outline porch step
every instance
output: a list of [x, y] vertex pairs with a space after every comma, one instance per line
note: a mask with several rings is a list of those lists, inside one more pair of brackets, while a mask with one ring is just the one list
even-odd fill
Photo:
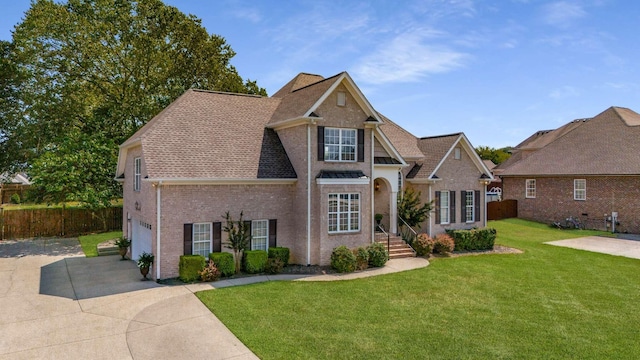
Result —
[[115, 245], [115, 239], [107, 241], [98, 244], [97, 246], [98, 256], [119, 255], [119, 250], [118, 246]]
[[400, 236], [390, 235], [388, 243], [386, 234], [376, 234], [375, 238], [376, 242], [378, 242], [384, 245], [389, 254], [389, 258], [392, 259], [412, 257], [417, 256], [415, 252]]

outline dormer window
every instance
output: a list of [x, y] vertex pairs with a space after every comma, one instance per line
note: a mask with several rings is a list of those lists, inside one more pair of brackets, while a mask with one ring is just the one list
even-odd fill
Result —
[[344, 92], [338, 92], [337, 95], [337, 105], [340, 106], [345, 106], [346, 104], [346, 93]]

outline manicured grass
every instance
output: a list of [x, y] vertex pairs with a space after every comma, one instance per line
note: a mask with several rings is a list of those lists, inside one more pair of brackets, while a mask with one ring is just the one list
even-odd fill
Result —
[[512, 219], [489, 223], [498, 230], [497, 243], [523, 250], [523, 254], [501, 254], [435, 259], [428, 268], [357, 280], [322, 283], [296, 282], [273, 282], [199, 292], [197, 296], [261, 359], [303, 358], [308, 359], [383, 359], [392, 358], [415, 359], [436, 358], [441, 359], [635, 359], [640, 357], [640, 265], [640, 261], [542, 244], [547, 241], [597, 234], [593, 231], [567, 231], [552, 229], [545, 225]]
[[97, 247], [99, 243], [113, 239], [118, 238], [122, 235], [122, 231], [114, 231], [110, 232], [95, 234], [81, 236], [78, 238], [80, 242], [83, 251], [87, 257], [94, 257], [98, 256]]

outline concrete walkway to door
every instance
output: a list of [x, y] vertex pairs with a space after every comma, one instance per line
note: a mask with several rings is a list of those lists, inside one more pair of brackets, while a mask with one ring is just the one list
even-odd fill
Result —
[[547, 242], [546, 244], [602, 253], [619, 256], [640, 259], [640, 241], [596, 236], [591, 236], [579, 238]]

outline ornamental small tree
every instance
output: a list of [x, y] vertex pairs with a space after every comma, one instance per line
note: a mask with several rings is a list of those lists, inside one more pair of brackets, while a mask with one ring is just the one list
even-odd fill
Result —
[[422, 204], [420, 200], [421, 191], [416, 192], [412, 188], [408, 187], [404, 189], [402, 197], [398, 199], [397, 210], [398, 216], [404, 220], [409, 226], [413, 228], [418, 226], [428, 218], [433, 208], [433, 202], [434, 201]]
[[248, 246], [250, 237], [249, 229], [249, 225], [243, 221], [243, 212], [241, 211], [238, 221], [234, 221], [228, 210], [223, 217], [226, 221], [226, 225], [222, 228], [224, 232], [228, 233], [228, 240], [225, 244], [225, 247], [233, 250], [235, 263], [235, 272], [238, 273], [241, 267], [241, 256], [243, 252]]

